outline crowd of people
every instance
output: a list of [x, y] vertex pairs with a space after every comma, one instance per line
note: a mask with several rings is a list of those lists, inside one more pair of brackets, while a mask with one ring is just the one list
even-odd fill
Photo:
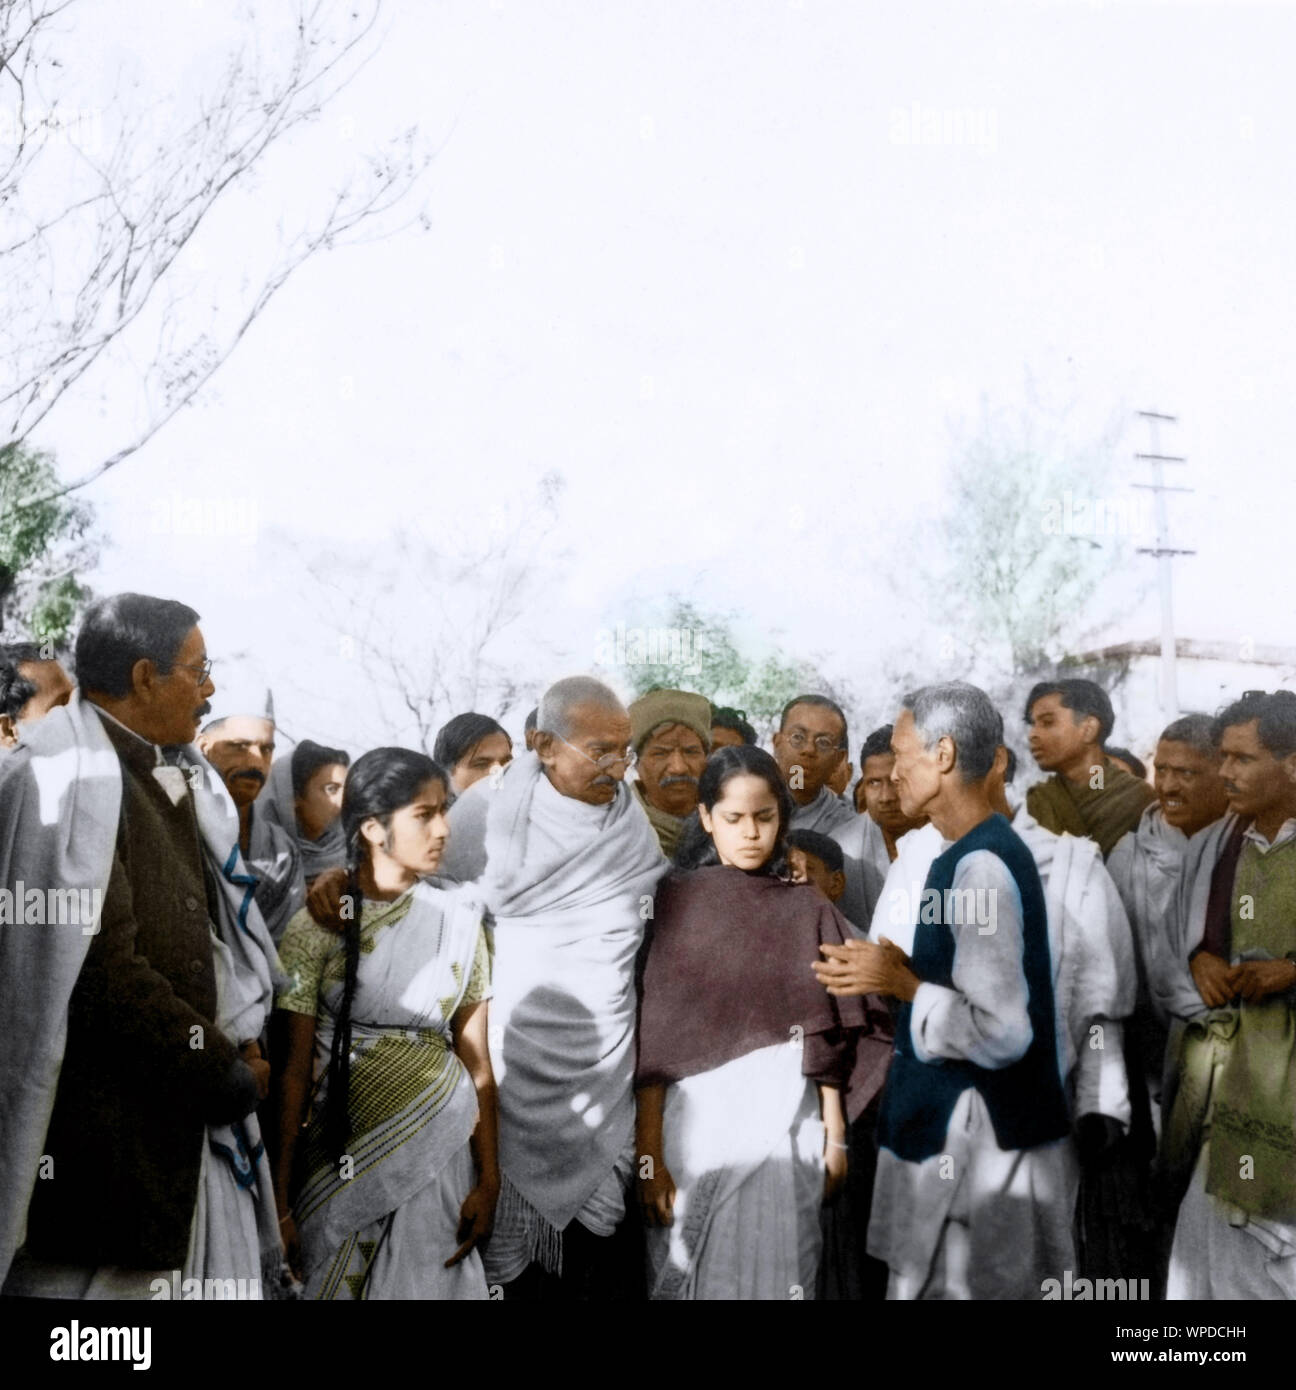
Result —
[[173, 600], [121, 593], [89, 607], [70, 658], [31, 644], [0, 652], [0, 1273], [4, 1294], [70, 1298], [837, 1299], [1296, 1298], [1296, 694], [1247, 691], [1216, 714], [1177, 717], [1160, 735], [1151, 772], [1114, 744], [1111, 698], [1093, 681], [1063, 678], [1036, 684], [1023, 709], [1039, 780], [1018, 796], [1019, 762], [988, 694], [961, 680], [914, 689], [855, 747], [838, 703], [813, 691], [789, 699], [767, 752], [743, 712], [714, 706], [706, 693], [655, 688], [629, 704], [587, 675], [557, 680], [526, 719], [524, 749], [490, 716], [464, 712], [440, 729], [432, 752], [380, 746], [357, 756], [304, 739], [282, 750], [268, 693], [221, 688], [193, 609]]

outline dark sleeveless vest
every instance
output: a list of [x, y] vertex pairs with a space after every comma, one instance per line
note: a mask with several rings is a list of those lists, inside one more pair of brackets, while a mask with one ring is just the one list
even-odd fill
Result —
[[951, 987], [955, 940], [944, 912], [958, 863], [967, 854], [987, 849], [1002, 859], [1017, 884], [1023, 911], [1023, 967], [1028, 989], [1028, 1012], [1033, 1038], [1024, 1056], [1007, 1067], [992, 1070], [964, 1060], [921, 1061], [915, 1054], [911, 1036], [912, 1002], [903, 1002], [898, 1013], [894, 1051], [879, 1114], [879, 1144], [907, 1161], [919, 1162], [942, 1151], [955, 1102], [965, 1089], [976, 1086], [986, 1103], [999, 1147], [1005, 1150], [1025, 1149], [1063, 1137], [1070, 1130], [1066, 1101], [1057, 1066], [1055, 1011], [1044, 892], [1033, 856], [1002, 815], [991, 815], [935, 859], [926, 879], [923, 900], [931, 904], [930, 889], [940, 894], [936, 922], [923, 922], [919, 904], [912, 959], [914, 973], [923, 981]]

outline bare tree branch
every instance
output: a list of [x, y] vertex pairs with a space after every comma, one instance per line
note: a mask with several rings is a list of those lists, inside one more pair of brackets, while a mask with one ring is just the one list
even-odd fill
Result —
[[0, 181], [0, 265], [27, 293], [0, 329], [0, 358], [8, 368], [0, 403], [10, 416], [0, 442], [20, 443], [41, 426], [113, 350], [124, 351], [147, 313], [159, 317], [172, 347], [155, 358], [143, 384], [162, 383], [161, 399], [136, 435], [61, 489], [15, 503], [29, 508], [88, 485], [133, 455], [200, 393], [294, 271], [318, 252], [394, 234], [384, 221], [415, 189], [434, 156], [410, 129], [350, 173], [314, 225], [289, 240], [281, 257], [252, 288], [231, 330], [194, 326], [185, 340], [167, 314], [182, 294], [175, 268], [212, 216], [291, 132], [316, 120], [376, 55], [381, 0], [361, 4], [298, 0], [288, 53], [270, 65], [258, 50], [258, 25], [228, 60], [220, 83], [196, 98], [177, 135], [150, 140], [149, 123], [159, 124], [164, 108], [140, 109], [123, 118], [105, 153], [30, 107], [25, 94], [41, 73], [61, 67], [59, 35], [53, 21], [77, 2], [0, 0], [0, 45], [4, 71], [18, 87], [16, 148]]

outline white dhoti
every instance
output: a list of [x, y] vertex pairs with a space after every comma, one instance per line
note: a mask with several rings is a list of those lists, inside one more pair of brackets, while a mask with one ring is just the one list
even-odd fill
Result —
[[673, 1225], [647, 1231], [650, 1298], [780, 1300], [813, 1298], [822, 1242], [819, 1216], [824, 1184], [824, 1133], [815, 1083], [803, 1076], [801, 1050], [779, 1042], [667, 1087], [663, 1115], [663, 1158], [676, 1187]]

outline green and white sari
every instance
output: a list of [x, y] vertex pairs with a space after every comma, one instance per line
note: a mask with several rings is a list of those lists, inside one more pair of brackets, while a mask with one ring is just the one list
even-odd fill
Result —
[[277, 999], [278, 1008], [316, 1016], [315, 1088], [299, 1155], [302, 1180], [293, 1208], [301, 1240], [308, 1298], [486, 1298], [487, 1287], [477, 1251], [450, 1270], [443, 1263], [455, 1252], [460, 1206], [476, 1181], [468, 1142], [479, 1117], [475, 1086], [453, 1048], [452, 1021], [457, 1009], [489, 997], [489, 958], [479, 904], [463, 893], [420, 882], [392, 903], [364, 901], [361, 916], [361, 951], [352, 1016], [350, 1111], [353, 1134], [348, 1152], [338, 1161], [324, 1147], [325, 1098], [335, 1019], [343, 995], [344, 941], [300, 912], [288, 926], [279, 950], [290, 985]]

